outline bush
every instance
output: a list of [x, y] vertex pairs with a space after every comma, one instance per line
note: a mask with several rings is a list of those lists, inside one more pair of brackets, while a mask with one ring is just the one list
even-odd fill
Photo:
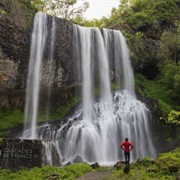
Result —
[[161, 172], [165, 174], [177, 174], [180, 170], [180, 147], [178, 148], [173, 151], [166, 153], [160, 154], [156, 162], [156, 165]]

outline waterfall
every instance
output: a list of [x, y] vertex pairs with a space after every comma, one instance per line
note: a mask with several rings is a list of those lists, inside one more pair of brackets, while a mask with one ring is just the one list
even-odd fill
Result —
[[49, 57], [50, 60], [49, 65], [48, 84], [47, 83], [48, 89], [48, 95], [47, 104], [47, 108], [46, 112], [47, 112], [46, 118], [47, 122], [49, 118], [49, 107], [51, 95], [51, 88], [53, 76], [53, 64], [54, 52], [54, 48], [55, 38], [56, 28], [55, 17], [53, 17], [52, 20], [51, 36], [50, 50]]
[[[82, 64], [83, 86], [83, 110], [77, 110], [67, 123], [63, 125], [58, 131], [55, 139], [59, 141], [59, 146], [61, 154], [61, 157], [72, 161], [75, 156], [78, 155], [82, 156], [85, 161], [90, 162], [98, 161], [104, 164], [117, 161], [119, 158], [123, 158], [123, 154], [119, 147], [120, 142], [124, 140], [127, 136], [135, 144], [135, 148], [132, 153], [132, 160], [141, 157], [147, 156], [154, 157], [154, 152], [153, 145], [151, 141], [150, 126], [149, 117], [150, 119], [150, 113], [146, 106], [136, 99], [134, 88], [134, 81], [133, 72], [130, 64], [128, 48], [125, 39], [120, 31], [118, 31], [103, 29], [102, 35], [99, 29], [95, 28], [86, 28], [78, 26], [74, 26], [76, 35], [78, 31], [81, 47], [78, 57], [81, 57]], [[115, 75], [117, 84], [123, 84], [122, 88], [112, 94], [110, 86], [110, 75], [109, 68], [110, 60], [108, 51], [113, 45]], [[101, 91], [99, 100], [95, 102], [92, 88], [94, 85], [93, 79], [97, 76], [93, 69], [95, 62], [98, 67], [99, 77]], [[119, 69], [121, 69], [122, 73], [118, 73]]]
[[[123, 158], [123, 153], [119, 146], [126, 136], [135, 146], [132, 152], [131, 160], [146, 156], [155, 157], [155, 153], [151, 138], [150, 125], [151, 127], [151, 119], [150, 112], [143, 102], [137, 101], [134, 89], [134, 78], [129, 56], [129, 51], [124, 37], [120, 31], [104, 29], [100, 30], [97, 28], [89, 28], [73, 25], [73, 38], [75, 46], [74, 49], [77, 58], [77, 68], [78, 70], [77, 79], [82, 82], [82, 103], [63, 125], [60, 121], [58, 128], [47, 124], [36, 127], [35, 124], [25, 131], [23, 137], [27, 137], [36, 138], [44, 140], [53, 140], [53, 146], [50, 142], [44, 144], [44, 150], [49, 157], [52, 147], [56, 147], [59, 156], [64, 162], [73, 161], [77, 155], [81, 156], [85, 162], [98, 162], [103, 164], [107, 164], [115, 162]], [[42, 54], [47, 30], [42, 28], [46, 25], [45, 15], [39, 14], [39, 16], [44, 19], [42, 26], [40, 20], [38, 27], [42, 30], [36, 31], [42, 34], [37, 37], [43, 37], [40, 45], [41, 55], [38, 59], [42, 59]], [[36, 89], [36, 100], [28, 101], [29, 93], [31, 89], [27, 90], [27, 99], [26, 112], [30, 109], [29, 106], [38, 103], [38, 93], [39, 89], [30, 84], [27, 88], [33, 87]], [[29, 74], [28, 82], [32, 82], [31, 81], [35, 72], [31, 73], [31, 69], [35, 69], [32, 65], [36, 66], [34, 61], [30, 57]], [[112, 93], [111, 86], [111, 80], [115, 80], [117, 89]], [[52, 157], [46, 158], [46, 163], [52, 164]], [[95, 87], [99, 87], [98, 96], [94, 92]], [[32, 48], [38, 42], [32, 40]], [[36, 104], [36, 113], [32, 116], [37, 116], [38, 108]], [[53, 38], [51, 38], [52, 44], [52, 50], [54, 45]], [[36, 53], [31, 49], [32, 57]], [[37, 22], [37, 17], [35, 17], [35, 22], [34, 29]], [[40, 68], [38, 76], [40, 80]], [[37, 47], [34, 51], [38, 51]], [[51, 58], [53, 62], [53, 54]]]
[[33, 29], [31, 43], [31, 47], [29, 65], [28, 75], [27, 86], [26, 96], [25, 113], [25, 121], [24, 132], [28, 129], [30, 129], [30, 134], [28, 138], [32, 139], [36, 138], [35, 137], [37, 122], [38, 109], [40, 82], [41, 76], [40, 72], [42, 59], [43, 57], [43, 53], [47, 31], [46, 22], [47, 18], [45, 14], [44, 14], [40, 12], [35, 14]]

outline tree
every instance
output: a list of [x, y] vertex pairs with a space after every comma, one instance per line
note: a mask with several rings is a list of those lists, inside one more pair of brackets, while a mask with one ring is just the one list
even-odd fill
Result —
[[71, 20], [69, 19], [83, 18], [83, 15], [88, 8], [89, 7], [89, 3], [84, 1], [84, 0], [81, 1], [81, 4], [79, 7], [78, 4], [80, 4], [80, 2], [77, 2], [77, 0], [44, 0], [44, 4], [43, 11], [44, 12], [51, 15], [63, 18], [64, 19]]
[[164, 58], [173, 60], [176, 64], [177, 65], [180, 60], [180, 24], [178, 28], [177, 26], [177, 30], [175, 29], [172, 31], [166, 31], [162, 34], [161, 39], [162, 43], [161, 50], [161, 56]]
[[41, 11], [43, 11], [44, 3], [42, 0], [31, 0], [31, 4], [36, 8]]
[[163, 33], [161, 37], [162, 44], [161, 46], [161, 50], [159, 54], [160, 58], [159, 64], [159, 68], [161, 73], [160, 80], [161, 78], [161, 82], [165, 84], [169, 93], [169, 95], [173, 100], [175, 102], [178, 104], [180, 99], [180, 93], [179, 95], [180, 89], [180, 26], [178, 21], [177, 26], [177, 27]]

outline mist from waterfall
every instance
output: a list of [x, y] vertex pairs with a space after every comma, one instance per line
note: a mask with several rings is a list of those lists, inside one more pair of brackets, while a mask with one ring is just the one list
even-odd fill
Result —
[[28, 75], [27, 84], [26, 96], [25, 113], [25, 121], [24, 132], [28, 130], [29, 129], [30, 130], [30, 134], [28, 138], [33, 139], [35, 139], [35, 137], [37, 122], [38, 109], [39, 101], [39, 91], [40, 87], [41, 71], [41, 64], [43, 56], [43, 54], [47, 32], [47, 22], [46, 24], [47, 19], [46, 15], [40, 12], [35, 14], [33, 29], [31, 43], [31, 47], [29, 65]]
[[[98, 162], [104, 164], [118, 161], [119, 159], [123, 159], [123, 153], [119, 146], [119, 145], [127, 136], [135, 146], [132, 152], [131, 160], [147, 156], [152, 157], [156, 156], [151, 139], [150, 127], [151, 125], [151, 117], [150, 112], [143, 102], [137, 101], [134, 89], [134, 77], [129, 58], [129, 51], [124, 37], [120, 31], [105, 29], [100, 30], [97, 28], [89, 28], [73, 25], [74, 44], [78, 43], [74, 48], [74, 53], [78, 57], [77, 66], [79, 71], [78, 80], [82, 79], [82, 104], [77, 108], [72, 116], [63, 124], [59, 123], [60, 127], [58, 128], [47, 124], [36, 127], [36, 123], [24, 132], [24, 137], [27, 138], [45, 139], [52, 140], [56, 148], [60, 158], [64, 160], [64, 162], [73, 161], [77, 155], [81, 156], [85, 162]], [[38, 98], [28, 102], [28, 98], [32, 89], [29, 88], [35, 86], [31, 84], [27, 86], [27, 98], [26, 113], [33, 111], [28, 111], [31, 104], [38, 103]], [[31, 61], [29, 67], [29, 82], [33, 77], [33, 73], [31, 71], [34, 61]], [[44, 145], [48, 157], [52, 147], [49, 143]], [[111, 86], [111, 79], [113, 79], [116, 84], [116, 90], [112, 93]], [[39, 32], [45, 39], [46, 30], [44, 29]], [[36, 52], [31, 47], [31, 56], [35, 56]], [[44, 41], [42, 40], [40, 46], [43, 53]], [[94, 91], [95, 87], [99, 87], [98, 96]], [[52, 164], [52, 158], [46, 158], [46, 161]], [[38, 107], [36, 104], [36, 108], [35, 118], [37, 115]], [[39, 88], [33, 88], [37, 89], [36, 95], [38, 96]], [[44, 22], [42, 27], [44, 27], [46, 22], [44, 17]], [[37, 20], [35, 16], [35, 21], [38, 25]], [[40, 75], [40, 64], [39, 67], [39, 77]], [[41, 25], [41, 21], [39, 18], [39, 22]], [[33, 29], [36, 29], [35, 24]]]

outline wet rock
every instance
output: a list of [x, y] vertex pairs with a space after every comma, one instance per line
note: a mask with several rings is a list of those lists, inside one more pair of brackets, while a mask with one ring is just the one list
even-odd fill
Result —
[[125, 163], [123, 162], [125, 161], [118, 161], [113, 167], [118, 170], [123, 168]]
[[64, 165], [67, 166], [73, 164], [71, 161], [69, 161]]
[[125, 165], [124, 169], [123, 170], [124, 173], [128, 174], [130, 171], [130, 166], [129, 165]]
[[90, 166], [94, 169], [96, 169], [100, 167], [100, 165], [96, 162]]
[[58, 174], [54, 173], [52, 173], [48, 179], [49, 180], [59, 180], [59, 178]]
[[76, 155], [73, 160], [73, 163], [78, 163], [79, 164], [83, 162], [83, 158], [79, 155]]

